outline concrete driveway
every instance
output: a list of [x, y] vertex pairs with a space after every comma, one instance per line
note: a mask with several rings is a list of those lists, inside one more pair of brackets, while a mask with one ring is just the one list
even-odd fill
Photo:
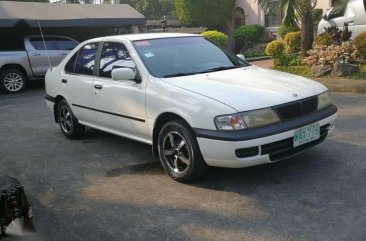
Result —
[[90, 129], [82, 140], [71, 141], [64, 138], [45, 105], [43, 88], [36, 86], [26, 92], [16, 95], [0, 95], [0, 175], [9, 175], [19, 178], [25, 187], [33, 205], [37, 234], [19, 238], [9, 237], [4, 240], [49, 240], [56, 241], [89, 240], [264, 240], [278, 241], [295, 240], [340, 240], [355, 241], [366, 240], [366, 95], [334, 94], [334, 102], [339, 106], [339, 117], [335, 131], [327, 141], [302, 155], [274, 164], [235, 170], [231, 169], [211, 168], [205, 178], [194, 184], [186, 185], [172, 181], [163, 171], [158, 160], [152, 158], [150, 146]]

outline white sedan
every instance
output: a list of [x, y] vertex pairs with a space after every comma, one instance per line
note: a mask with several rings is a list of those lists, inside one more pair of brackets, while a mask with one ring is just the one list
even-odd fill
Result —
[[152, 145], [153, 155], [159, 157], [164, 168], [173, 179], [183, 182], [192, 181], [203, 174], [207, 166], [239, 168], [278, 161], [298, 154], [309, 148], [322, 142], [333, 128], [338, 109], [333, 105], [327, 88], [321, 84], [305, 78], [254, 66], [202, 37], [198, 35], [184, 34], [159, 33], [116, 36], [97, 38], [83, 42], [62, 61], [60, 65], [49, 70], [46, 75], [46, 102], [65, 136], [72, 139], [81, 137], [86, 126], [90, 127]]

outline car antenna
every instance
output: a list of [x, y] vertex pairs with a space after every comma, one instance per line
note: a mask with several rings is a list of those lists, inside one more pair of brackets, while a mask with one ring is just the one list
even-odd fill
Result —
[[[38, 21], [38, 25], [41, 35], [45, 50], [47, 51], [47, 49], [44, 37], [40, 23], [39, 19]], [[47, 53], [47, 57], [50, 68], [52, 71], [52, 67], [49, 55]]]

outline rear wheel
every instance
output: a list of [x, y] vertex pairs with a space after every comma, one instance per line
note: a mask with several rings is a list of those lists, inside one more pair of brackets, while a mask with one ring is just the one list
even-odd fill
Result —
[[18, 93], [24, 90], [26, 83], [26, 78], [22, 72], [20, 70], [16, 69], [3, 70], [0, 76], [1, 86], [2, 90], [3, 90], [8, 93]]
[[60, 126], [60, 128], [62, 132], [67, 138], [71, 139], [75, 139], [79, 138], [83, 136], [85, 130], [85, 126], [79, 124], [78, 120], [74, 115], [71, 109], [66, 100], [61, 100], [58, 105], [57, 112], [58, 110], [58, 122]]
[[180, 120], [172, 121], [164, 125], [161, 130], [158, 139], [158, 147], [160, 160], [164, 168], [173, 179], [180, 182], [191, 182], [203, 175], [206, 168], [206, 164], [203, 159], [196, 140], [189, 126], [184, 122]]

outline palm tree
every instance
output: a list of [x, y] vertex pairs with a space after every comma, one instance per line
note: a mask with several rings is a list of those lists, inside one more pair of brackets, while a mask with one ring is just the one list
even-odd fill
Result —
[[[305, 57], [307, 51], [312, 48], [313, 38], [313, 25], [312, 10], [315, 6], [318, 0], [280, 0], [280, 6], [285, 12], [284, 24], [291, 26], [296, 25], [299, 21], [298, 16], [300, 16], [301, 28], [301, 58]], [[269, 12], [269, 4], [270, 0], [257, 0], [263, 10], [267, 13]]]

